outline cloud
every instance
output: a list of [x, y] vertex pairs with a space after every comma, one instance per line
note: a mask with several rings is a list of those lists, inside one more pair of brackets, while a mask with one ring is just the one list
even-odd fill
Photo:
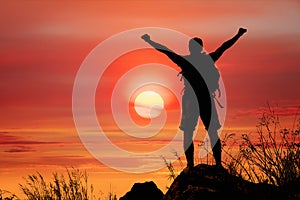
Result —
[[4, 152], [11, 153], [21, 153], [30, 152], [34, 152], [37, 150], [33, 150], [31, 147], [23, 146], [18, 146], [13, 148], [12, 148], [8, 150], [4, 150]]
[[[300, 113], [300, 103], [299, 105], [281, 106], [271, 106], [270, 109], [273, 109], [275, 114], [279, 116], [295, 116]], [[243, 110], [238, 111], [235, 115], [235, 117], [252, 116], [261, 115], [269, 111], [269, 109], [266, 105], [266, 107], [261, 107], [257, 109], [253, 109]]]
[[69, 166], [76, 166], [95, 165], [99, 165], [99, 162], [95, 159], [92, 157], [88, 157], [80, 155], [55, 155], [51, 156], [44, 156], [40, 158], [39, 159], [38, 163], [45, 165], [52, 165]]
[[24, 141], [24, 137], [20, 136], [10, 135], [9, 134], [7, 131], [6, 134], [0, 133], [0, 145], [35, 145], [52, 144], [60, 144], [60, 142], [44, 141], [25, 140]]
[[239, 132], [251, 131], [255, 131], [257, 126], [260, 122], [260, 118], [264, 115], [270, 116], [274, 110], [274, 114], [279, 117], [279, 120], [281, 127], [285, 127], [290, 128], [296, 125], [297, 122], [300, 118], [300, 104], [291, 103], [289, 104], [282, 104], [283, 106], [273, 103], [272, 103], [269, 108], [267, 104], [258, 108], [236, 109], [227, 114], [226, 124], [225, 125], [227, 130], [233, 130]]

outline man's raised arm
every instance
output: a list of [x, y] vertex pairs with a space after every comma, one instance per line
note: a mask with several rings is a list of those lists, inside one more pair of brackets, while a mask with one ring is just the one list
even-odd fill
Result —
[[149, 35], [147, 34], [145, 34], [141, 36], [141, 37], [144, 41], [148, 43], [157, 50], [163, 53], [169, 57], [172, 61], [178, 65], [179, 63], [186, 62], [184, 58], [183, 58], [179, 55], [174, 52], [165, 46], [151, 40]]
[[223, 43], [217, 50], [211, 53], [210, 54], [211, 58], [215, 61], [217, 61], [224, 52], [236, 43], [237, 40], [246, 32], [247, 32], [247, 29], [243, 28], [239, 28], [238, 33], [232, 38]]

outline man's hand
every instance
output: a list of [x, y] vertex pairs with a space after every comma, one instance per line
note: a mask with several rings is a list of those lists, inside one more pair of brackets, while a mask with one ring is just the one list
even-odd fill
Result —
[[238, 34], [241, 35], [242, 35], [247, 32], [247, 29], [243, 28], [239, 28]]
[[148, 41], [150, 41], [150, 36], [147, 34], [145, 34], [140, 37], [147, 42]]

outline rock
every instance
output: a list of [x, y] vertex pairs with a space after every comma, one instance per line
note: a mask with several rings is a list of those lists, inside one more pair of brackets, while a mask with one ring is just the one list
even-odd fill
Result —
[[235, 176], [230, 174], [223, 168], [219, 168], [215, 166], [200, 164], [195, 167], [192, 171], [187, 172], [183, 171], [177, 176], [164, 196], [162, 200], [195, 200], [207, 198], [212, 199], [220, 199], [241, 200], [239, 199], [248, 200], [253, 199], [257, 200], [278, 199], [287, 199], [285, 195], [281, 192], [274, 186], [266, 184], [257, 184], [246, 181], [241, 178]]
[[148, 181], [150, 182], [139, 183], [135, 183], [132, 187], [130, 191], [126, 193], [122, 198], [121, 196], [119, 200], [162, 200], [163, 196], [164, 196], [163, 192], [159, 189], [158, 189], [156, 185], [153, 181]]
[[226, 169], [210, 165], [200, 164], [190, 171], [183, 170], [175, 179], [169, 188], [165, 195], [164, 195], [162, 191], [158, 189], [154, 182], [135, 183], [129, 192], [128, 192], [118, 200], [198, 200], [207, 198], [211, 200], [219, 199], [242, 200], [271, 200], [275, 199], [290, 200], [300, 200], [300, 196], [298, 188], [299, 184], [294, 184], [288, 187], [293, 187], [296, 192], [292, 193], [287, 192], [286, 188], [281, 188], [265, 183], [253, 183], [228, 173]]

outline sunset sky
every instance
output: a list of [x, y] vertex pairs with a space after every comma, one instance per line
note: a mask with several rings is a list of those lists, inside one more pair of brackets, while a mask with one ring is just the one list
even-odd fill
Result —
[[[158, 27], [177, 31], [189, 37], [197, 36], [203, 39], [205, 51], [210, 52], [237, 33], [239, 27], [246, 27], [249, 31], [230, 49], [216, 63], [221, 73], [227, 97], [226, 118], [222, 129], [224, 133], [241, 133], [255, 131], [258, 117], [268, 102], [276, 107], [277, 113], [281, 116], [284, 125], [289, 126], [300, 105], [300, 64], [300, 1], [219, 1], [31, 1], [3, 1], [0, 10], [0, 42], [0, 112], [0, 189], [5, 189], [19, 194], [18, 183], [24, 183], [22, 177], [37, 171], [49, 175], [55, 171], [64, 171], [65, 167], [72, 166], [89, 171], [91, 183], [105, 193], [111, 189], [120, 197], [131, 188], [133, 183], [154, 180], [162, 190], [171, 183], [167, 178], [167, 168], [151, 172], [135, 174], [114, 169], [96, 159], [83, 144], [75, 126], [72, 109], [74, 83], [84, 60], [104, 41], [121, 32], [143, 27]], [[98, 121], [108, 139], [115, 145], [129, 152], [137, 153], [153, 151], [165, 146], [178, 130], [180, 119], [180, 102], [170, 88], [153, 84], [130, 93], [125, 88], [131, 84], [137, 84], [151, 77], [164, 80], [169, 86], [180, 90], [182, 85], [175, 72], [180, 70], [167, 57], [151, 49], [142, 49], [120, 56], [109, 65], [103, 74], [95, 93], [95, 105]], [[150, 120], [137, 115], [133, 108], [135, 98], [143, 91], [155, 91], [163, 98], [166, 117], [163, 129], [156, 135], [147, 139], [139, 139], [126, 135], [114, 121], [111, 103], [118, 80], [126, 75], [130, 76], [120, 86], [116, 104], [129, 110], [129, 116], [121, 116], [121, 121], [130, 120], [141, 126], [149, 124]], [[187, 52], [187, 40], [162, 37], [153, 34], [153, 40], [164, 44], [180, 53]], [[108, 161], [116, 162], [115, 158], [128, 167], [135, 167], [138, 159], [117, 155], [114, 151], [104, 155]], [[175, 73], [175, 76], [167, 77], [161, 75], [159, 65], [149, 66], [141, 71], [135, 71], [128, 75], [128, 71], [133, 70], [135, 66], [151, 63], [160, 63]], [[119, 43], [115, 43], [107, 49], [107, 54], [117, 52]], [[155, 166], [155, 162], [164, 162], [159, 158], [151, 158], [150, 166]], [[159, 117], [152, 120], [154, 127], [162, 122]], [[141, 136], [146, 131], [132, 130]], [[143, 42], [138, 36], [135, 42], [139, 44]], [[204, 134], [200, 124], [199, 133]], [[97, 54], [100, 61], [104, 58]]]

